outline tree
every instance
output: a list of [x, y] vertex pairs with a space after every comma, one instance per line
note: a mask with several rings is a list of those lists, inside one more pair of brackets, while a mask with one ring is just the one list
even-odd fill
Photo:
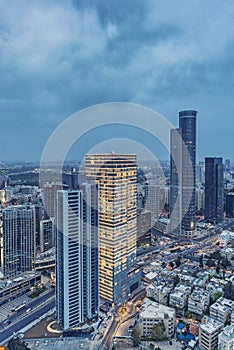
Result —
[[7, 349], [10, 350], [30, 350], [27, 346], [24, 341], [19, 339], [20, 338], [13, 338], [9, 341]]
[[179, 267], [181, 264], [181, 258], [179, 255], [175, 261], [176, 267]]
[[199, 265], [201, 269], [202, 268], [204, 267], [203, 260], [203, 254], [201, 254], [200, 257], [199, 261], [200, 261]]
[[228, 282], [224, 287], [224, 297], [228, 299], [234, 300], [234, 288], [232, 284], [232, 282]]
[[174, 286], [176, 286], [180, 281], [180, 279], [177, 273], [174, 278]]
[[132, 334], [133, 341], [134, 345], [135, 346], [137, 347], [140, 343], [142, 332], [141, 328], [138, 326], [136, 326], [133, 331]]
[[222, 295], [223, 294], [219, 291], [215, 292], [212, 299], [214, 302], [218, 300]]
[[206, 263], [207, 266], [210, 267], [215, 265], [214, 260], [213, 260], [209, 258]]
[[212, 259], [219, 260], [221, 259], [221, 254], [219, 250], [218, 250], [214, 251], [214, 252], [210, 254], [210, 258]]
[[160, 341], [165, 339], [165, 326], [163, 321], [158, 322], [160, 323], [154, 325], [152, 329], [152, 339], [154, 339], [156, 341]]

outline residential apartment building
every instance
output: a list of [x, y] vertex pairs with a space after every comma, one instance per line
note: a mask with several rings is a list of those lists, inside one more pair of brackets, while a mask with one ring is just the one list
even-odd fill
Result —
[[189, 297], [188, 300], [188, 312], [195, 314], [199, 316], [203, 316], [204, 312], [206, 312], [209, 306], [210, 302], [210, 293], [201, 289], [197, 289], [199, 288], [195, 289]]
[[234, 309], [234, 301], [227, 299], [223, 297], [220, 297], [214, 304], [210, 306], [210, 317], [211, 317], [223, 323], [223, 325], [227, 325], [225, 324], [230, 320], [231, 314]]
[[173, 336], [175, 331], [175, 323], [176, 319], [175, 310], [166, 306], [160, 304], [149, 299], [145, 299], [140, 310], [138, 323], [141, 329], [144, 336], [151, 336], [154, 325], [156, 325], [162, 321], [165, 327], [165, 335], [169, 338]]
[[222, 330], [224, 325], [220, 322], [212, 318], [204, 317], [201, 323], [200, 322], [199, 333], [199, 348], [202, 350], [217, 350], [218, 346], [218, 336]]
[[224, 328], [222, 332], [219, 334], [218, 339], [218, 350], [233, 350], [234, 348], [234, 325], [232, 325]]
[[97, 190], [97, 185], [93, 183], [91, 184], [84, 184], [81, 186], [82, 190], [73, 190], [65, 191], [60, 189], [57, 193], [57, 201], [56, 205], [57, 209], [56, 222], [57, 229], [56, 250], [56, 306], [58, 322], [64, 330], [70, 329], [76, 327], [87, 320], [97, 319], [99, 307], [99, 292], [98, 269], [98, 211], [96, 210], [98, 201]]

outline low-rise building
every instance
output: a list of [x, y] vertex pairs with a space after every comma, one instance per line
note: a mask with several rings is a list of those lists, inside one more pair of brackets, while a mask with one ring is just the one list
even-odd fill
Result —
[[183, 274], [179, 274], [180, 281], [183, 285], [192, 286], [195, 280], [195, 277], [194, 277], [190, 275]]
[[175, 308], [177, 313], [180, 314], [184, 314], [185, 311], [187, 307], [188, 296], [190, 295], [191, 291], [191, 287], [182, 285], [178, 285], [170, 294], [169, 299], [169, 306], [173, 307]]
[[210, 302], [210, 293], [201, 289], [196, 288], [193, 292], [189, 297], [188, 300], [188, 312], [201, 316], [203, 316], [204, 312], [208, 309]]
[[162, 305], [147, 298], [146, 298], [143, 303], [139, 313], [139, 326], [141, 327], [143, 336], [151, 336], [152, 334], [153, 327], [163, 321], [165, 328], [165, 335], [168, 337], [173, 337], [175, 330], [175, 310], [166, 306]]
[[10, 280], [8, 279], [2, 280], [0, 283], [0, 305], [7, 302], [10, 299], [12, 299], [30, 291], [31, 287], [35, 286], [41, 283], [41, 274], [37, 272], [38, 273], [31, 272], [25, 273], [21, 275], [20, 275], [15, 278]]
[[206, 317], [205, 316], [200, 324], [199, 331], [199, 348], [202, 350], [217, 350], [218, 344], [218, 336], [222, 330], [224, 325], [220, 322], [211, 318]]
[[224, 328], [222, 332], [219, 334], [218, 339], [218, 350], [233, 350], [234, 348], [234, 325], [232, 325]]
[[219, 241], [219, 247], [221, 248], [225, 248], [229, 242], [230, 238], [230, 232], [228, 231], [224, 231], [220, 234]]
[[234, 301], [221, 297], [214, 303], [214, 304], [210, 306], [210, 317], [211, 317], [223, 323], [224, 326], [230, 319], [231, 314], [234, 309]]
[[151, 297], [151, 298], [155, 299], [156, 302], [166, 305], [168, 302], [168, 298], [172, 288], [169, 287], [164, 285], [150, 285], [147, 289], [147, 296]]

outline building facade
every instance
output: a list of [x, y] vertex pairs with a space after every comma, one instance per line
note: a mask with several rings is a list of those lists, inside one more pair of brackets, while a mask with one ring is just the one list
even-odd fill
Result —
[[158, 218], [160, 214], [160, 202], [161, 196], [160, 198], [161, 193], [161, 189], [160, 186], [154, 183], [152, 179], [149, 183], [146, 183], [145, 190], [145, 209], [151, 213], [151, 226], [153, 226], [155, 222]]
[[94, 210], [97, 197], [96, 184], [84, 184], [81, 190], [57, 191], [57, 213], [56, 218], [57, 234], [56, 243], [57, 247], [56, 252], [56, 305], [58, 321], [64, 330], [68, 330], [77, 326], [84, 322], [98, 317], [99, 302], [98, 297], [98, 230], [97, 224], [98, 220], [98, 212]]
[[223, 198], [224, 191], [223, 168], [223, 159], [219, 157], [220, 158], [214, 157], [206, 157], [205, 160], [205, 219], [209, 221], [217, 223], [222, 222], [223, 218]]
[[218, 321], [223, 323], [223, 325], [227, 325], [225, 324], [230, 321], [231, 314], [234, 309], [234, 301], [231, 300], [223, 297], [220, 297], [215, 303], [210, 306], [210, 316]]
[[197, 111], [193, 110], [179, 111], [179, 129], [171, 129], [171, 143], [170, 150], [171, 154], [170, 169], [170, 178], [171, 182], [170, 193], [170, 222], [171, 232], [179, 236], [191, 238], [196, 235], [195, 226], [195, 218], [196, 214], [195, 199], [196, 173], [196, 121]]
[[100, 286], [99, 290], [102, 301], [112, 304], [116, 304], [124, 302], [132, 291], [139, 286], [140, 274], [139, 268], [135, 268], [136, 258], [137, 224], [137, 162], [136, 155], [108, 154], [95, 154], [93, 155], [86, 155], [86, 175], [88, 180], [93, 180], [98, 183], [99, 203], [99, 276]]
[[20, 273], [33, 270], [35, 261], [35, 210], [34, 206], [25, 205], [13, 206], [3, 210], [2, 215], [2, 243], [3, 249], [2, 259], [3, 273], [5, 277], [13, 277]]
[[218, 336], [222, 330], [223, 329], [223, 325], [221, 322], [217, 321], [214, 319], [206, 317], [205, 316], [200, 324], [199, 331], [199, 348], [202, 350], [217, 350], [218, 346]]
[[54, 234], [55, 229], [54, 222], [54, 218], [51, 219], [43, 220], [40, 221], [40, 252], [42, 253], [50, 249], [55, 246], [55, 232]]
[[222, 332], [219, 334], [218, 339], [218, 350], [233, 350], [234, 348], [234, 325], [232, 325], [224, 328]]
[[232, 192], [230, 193], [228, 193], [225, 198], [226, 216], [230, 218], [234, 218], [234, 193]]
[[166, 337], [170, 338], [174, 335], [175, 329], [176, 319], [175, 310], [164, 305], [162, 305], [149, 299], [145, 299], [140, 310], [139, 315], [138, 323], [142, 331], [143, 336], [152, 336], [152, 332], [155, 325], [157, 325], [161, 322], [163, 322], [165, 329], [165, 333]]

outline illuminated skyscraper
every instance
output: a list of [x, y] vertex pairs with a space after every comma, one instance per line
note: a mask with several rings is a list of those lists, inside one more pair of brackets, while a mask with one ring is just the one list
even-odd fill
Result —
[[87, 179], [94, 180], [98, 183], [99, 195], [99, 264], [100, 298], [109, 303], [121, 303], [126, 301], [128, 294], [138, 287], [140, 275], [139, 270], [134, 267], [136, 260], [137, 220], [137, 160], [136, 155], [124, 154], [96, 154], [86, 156], [86, 171]]
[[223, 211], [224, 181], [224, 177], [223, 172], [224, 174], [223, 160], [221, 157], [217, 158], [218, 157], [206, 157], [205, 160], [205, 219], [217, 223], [223, 221]]
[[197, 111], [191, 110], [188, 110], [179, 112], [179, 128], [171, 130], [171, 167], [170, 171], [171, 177], [170, 200], [171, 222], [171, 231], [176, 235], [193, 238], [196, 234], [195, 227], [195, 217], [196, 213], [195, 208], [196, 162], [196, 119]]

